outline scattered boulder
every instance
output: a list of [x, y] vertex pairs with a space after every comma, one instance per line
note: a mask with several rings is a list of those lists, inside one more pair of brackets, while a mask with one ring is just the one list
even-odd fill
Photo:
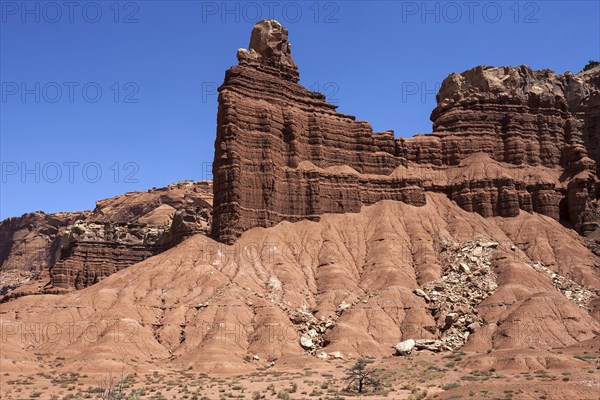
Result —
[[467, 326], [468, 331], [471, 333], [473, 333], [478, 330], [481, 326], [482, 325], [478, 322], [473, 322]]
[[397, 355], [405, 356], [410, 354], [415, 346], [416, 342], [412, 339], [409, 339], [404, 341], [400, 342], [394, 346]]
[[307, 335], [302, 335], [300, 338], [300, 344], [304, 349], [309, 350], [313, 349], [315, 346], [315, 345], [311, 337]]
[[342, 312], [350, 308], [351, 306], [351, 304], [349, 304], [344, 301], [341, 301], [343, 302], [339, 304], [338, 308], [338, 312]]
[[445, 320], [445, 326], [449, 328], [450, 327], [451, 327], [454, 322], [458, 321], [458, 314], [456, 313], [450, 313], [446, 315]]
[[442, 340], [421, 339], [419, 340], [414, 341], [414, 347], [418, 350], [428, 350], [434, 352], [438, 352], [442, 350], [443, 348], [443, 344]]

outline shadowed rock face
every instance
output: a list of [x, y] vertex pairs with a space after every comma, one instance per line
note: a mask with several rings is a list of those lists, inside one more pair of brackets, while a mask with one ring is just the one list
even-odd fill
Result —
[[[367, 122], [336, 112], [336, 106], [327, 103], [323, 95], [308, 90], [298, 84], [297, 68], [291, 57], [287, 31], [276, 20], [259, 21], [251, 33], [250, 50], [238, 50], [239, 64], [229, 69], [220, 90], [217, 134], [213, 167], [214, 185], [214, 215], [212, 233], [220, 241], [231, 243], [243, 232], [254, 227], [269, 227], [281, 221], [318, 220], [322, 213], [358, 212], [362, 206], [386, 199], [397, 200], [416, 206], [425, 205], [424, 191], [443, 192], [464, 209], [486, 216], [517, 216], [520, 211], [537, 212], [570, 224], [582, 234], [589, 234], [598, 228], [597, 193], [600, 187], [597, 176], [599, 125], [600, 67], [577, 74], [558, 75], [548, 70], [534, 71], [527, 67], [480, 67], [446, 78], [437, 97], [438, 105], [432, 112], [433, 134], [395, 139], [392, 131], [375, 133]], [[527, 167], [528, 175], [518, 174], [513, 166]], [[470, 176], [456, 175], [461, 169], [469, 169]]]

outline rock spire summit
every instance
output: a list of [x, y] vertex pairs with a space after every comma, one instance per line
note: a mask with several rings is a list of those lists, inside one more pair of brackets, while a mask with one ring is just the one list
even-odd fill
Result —
[[268, 19], [257, 22], [252, 31], [249, 45], [249, 49], [238, 49], [237, 57], [240, 64], [250, 65], [262, 70], [281, 76], [281, 77], [298, 83], [299, 77], [298, 69], [291, 55], [291, 45], [288, 38], [288, 30], [275, 20]]

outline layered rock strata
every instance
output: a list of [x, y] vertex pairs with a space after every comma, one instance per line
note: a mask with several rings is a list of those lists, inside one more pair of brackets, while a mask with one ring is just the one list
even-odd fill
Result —
[[98, 201], [93, 211], [70, 213], [46, 214], [39, 212], [5, 220], [0, 225], [0, 234], [2, 245], [0, 272], [2, 279], [1, 293], [5, 300], [25, 294], [44, 293], [54, 293], [67, 290], [84, 288], [97, 282], [113, 273], [172, 247], [191, 235], [210, 232], [212, 201], [212, 183], [208, 181], [195, 182], [185, 181], [145, 192], [133, 192], [113, 198]]
[[[362, 206], [386, 199], [402, 201], [417, 206], [425, 205], [424, 191], [429, 190], [446, 194], [464, 209], [486, 216], [516, 216], [520, 211], [537, 212], [570, 224], [585, 235], [596, 230], [599, 219], [596, 196], [600, 187], [596, 172], [598, 128], [598, 106], [600, 66], [578, 74], [558, 75], [548, 70], [534, 71], [527, 67], [478, 67], [460, 74], [452, 74], [442, 84], [432, 116], [434, 133], [395, 139], [392, 131], [375, 133], [368, 123], [338, 112], [321, 94], [310, 91], [298, 84], [298, 69], [292, 58], [287, 30], [274, 20], [258, 22], [252, 33], [249, 50], [238, 49], [239, 64], [228, 70], [219, 95], [218, 124], [213, 167], [214, 183], [214, 215], [212, 233], [220, 241], [231, 243], [243, 232], [254, 227], [269, 227], [282, 221], [317, 220], [324, 213], [358, 212]], [[455, 168], [467, 168], [470, 162], [482, 163], [481, 152], [487, 156], [476, 176], [454, 175]], [[513, 166], [534, 167], [529, 177], [515, 178]], [[431, 176], [445, 176], [431, 185]]]

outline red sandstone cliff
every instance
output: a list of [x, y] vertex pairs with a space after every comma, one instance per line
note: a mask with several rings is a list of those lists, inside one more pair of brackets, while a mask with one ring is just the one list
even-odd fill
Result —
[[[358, 212], [361, 207], [385, 199], [397, 200], [420, 206], [425, 204], [424, 190], [444, 193], [464, 209], [486, 216], [517, 216], [521, 210], [538, 212], [569, 224], [583, 234], [593, 232], [598, 226], [596, 193], [599, 187], [596, 173], [600, 89], [600, 67], [577, 74], [558, 75], [549, 70], [533, 71], [528, 67], [478, 67], [460, 74], [452, 74], [443, 83], [438, 96], [438, 105], [432, 113], [434, 133], [396, 140], [392, 131], [374, 133], [368, 123], [334, 111], [336, 107], [326, 102], [323, 95], [309, 91], [298, 84], [298, 70], [292, 58], [286, 29], [274, 21], [261, 21], [253, 30], [248, 50], [238, 50], [239, 64], [228, 71], [220, 91], [214, 165], [214, 204], [213, 235], [219, 240], [231, 243], [243, 232], [254, 227], [269, 227], [281, 221], [317, 220], [322, 213]], [[484, 165], [470, 176], [456, 175], [456, 168], [469, 168], [472, 159]], [[498, 163], [470, 157], [481, 152]], [[517, 177], [511, 164], [530, 173]]]

